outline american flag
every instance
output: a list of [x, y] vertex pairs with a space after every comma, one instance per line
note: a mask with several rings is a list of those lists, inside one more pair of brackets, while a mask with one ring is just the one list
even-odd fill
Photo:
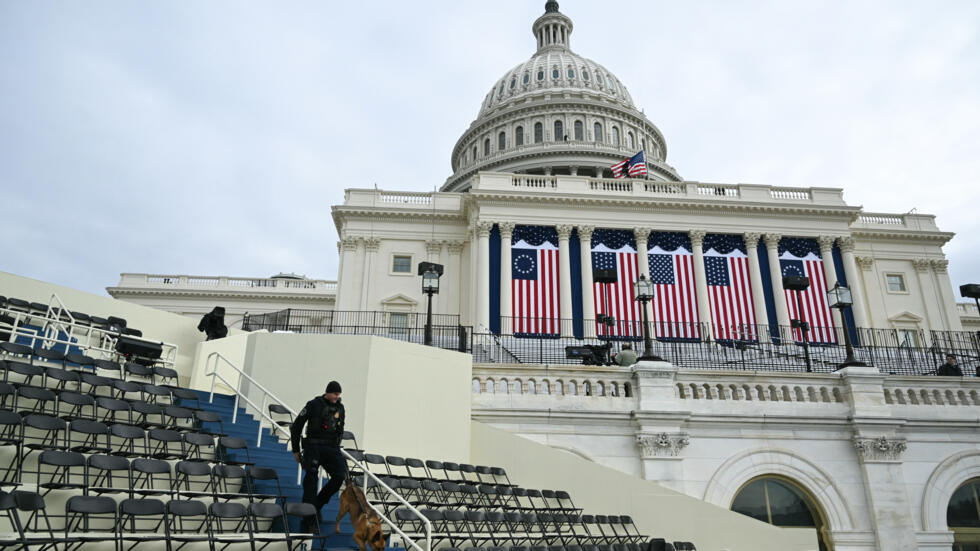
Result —
[[650, 271], [650, 277], [655, 286], [655, 295], [653, 303], [653, 312], [655, 335], [659, 338], [680, 338], [689, 339], [700, 338], [699, 322], [697, 307], [696, 289], [694, 281], [693, 256], [689, 237], [683, 233], [663, 233], [658, 232], [650, 234], [648, 256]]
[[643, 175], [647, 175], [647, 168], [646, 166], [644, 153], [642, 150], [630, 158], [623, 161], [612, 166], [611, 169], [615, 178], [623, 178], [627, 176], [634, 177]]
[[639, 325], [640, 317], [639, 303], [635, 301], [634, 285], [638, 275], [637, 256], [633, 232], [624, 230], [608, 230], [598, 229], [593, 233], [592, 248], [592, 270], [615, 270], [617, 277], [616, 283], [592, 283], [596, 314], [611, 316], [617, 321], [612, 328], [597, 323], [596, 328], [597, 334], [601, 336], [632, 337], [642, 335]]
[[743, 239], [736, 235], [711, 234], [706, 237], [704, 244], [705, 251], [704, 256], [706, 279], [715, 339], [720, 340], [757, 340], [752, 293], [748, 268], [748, 260]]
[[[785, 298], [791, 319], [801, 319], [809, 324], [810, 328], [807, 338], [809, 342], [822, 343], [836, 343], [836, 335], [833, 329], [833, 320], [827, 301], [827, 288], [823, 268], [823, 261], [820, 256], [819, 247], [814, 239], [782, 238], [779, 247], [781, 272], [783, 276], [804, 276], [809, 278], [810, 284], [807, 290], [801, 292], [785, 290]], [[796, 340], [802, 340], [802, 331], [798, 329], [792, 331]], [[799, 292], [802, 305], [802, 316], [798, 309], [797, 296]]]
[[525, 335], [556, 335], [560, 333], [559, 257], [557, 232], [554, 227], [518, 225], [514, 228], [512, 251], [512, 303], [513, 333]]

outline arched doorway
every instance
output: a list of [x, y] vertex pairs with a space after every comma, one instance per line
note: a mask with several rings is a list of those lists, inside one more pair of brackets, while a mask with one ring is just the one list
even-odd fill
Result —
[[788, 479], [773, 475], [766, 475], [749, 480], [736, 494], [731, 505], [731, 510], [773, 525], [783, 527], [812, 527], [816, 529], [820, 551], [828, 551], [833, 548], [828, 544], [824, 531], [824, 515], [815, 501], [802, 487]]
[[947, 524], [950, 530], [954, 532], [954, 538], [953, 551], [980, 551], [980, 477], [968, 481], [959, 487], [953, 494], [947, 507]]

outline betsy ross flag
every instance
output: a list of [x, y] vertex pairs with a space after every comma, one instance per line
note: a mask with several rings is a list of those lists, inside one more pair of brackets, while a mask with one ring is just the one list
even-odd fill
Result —
[[592, 270], [614, 270], [616, 274], [616, 283], [593, 283], [593, 291], [596, 315], [612, 316], [616, 322], [611, 328], [602, 324], [596, 323], [596, 331], [599, 336], [633, 337], [641, 336], [639, 303], [635, 301], [634, 288], [638, 273], [634, 234], [630, 231], [597, 229], [593, 234], [592, 245]]
[[693, 258], [689, 236], [683, 233], [665, 233], [657, 232], [651, 234], [648, 243], [648, 258], [650, 269], [650, 277], [656, 288], [652, 306], [654, 333], [658, 338], [693, 339], [700, 337], [696, 292], [694, 280]]
[[[836, 335], [833, 329], [833, 320], [827, 301], [827, 288], [824, 276], [823, 262], [816, 239], [782, 238], [779, 244], [780, 267], [782, 276], [804, 276], [809, 278], [810, 284], [807, 290], [799, 292], [802, 305], [802, 312], [800, 312], [797, 300], [797, 291], [784, 290], [786, 301], [791, 319], [801, 319], [809, 324], [810, 328], [807, 338], [809, 342], [822, 343], [836, 343]], [[802, 341], [802, 332], [798, 329], [793, 330], [794, 340]]]
[[517, 225], [514, 230], [512, 250], [512, 300], [513, 334], [518, 335], [555, 335], [560, 334], [559, 256], [557, 231], [554, 227]]
[[612, 166], [611, 169], [615, 178], [624, 178], [628, 176], [633, 177], [647, 175], [647, 168], [646, 166], [644, 153], [642, 150], [630, 158], [623, 161]]
[[757, 340], [754, 315], [753, 300], [748, 267], [748, 258], [742, 236], [713, 234], [706, 236], [704, 243], [704, 257], [706, 278], [714, 335], [716, 340]]

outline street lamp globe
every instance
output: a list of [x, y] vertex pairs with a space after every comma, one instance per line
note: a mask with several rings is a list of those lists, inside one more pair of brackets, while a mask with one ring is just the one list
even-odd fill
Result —
[[634, 292], [635, 300], [641, 301], [646, 301], [651, 300], [654, 296], [654, 284], [652, 280], [646, 278], [644, 274], [641, 274], [634, 284]]
[[422, 276], [422, 289], [423, 293], [431, 295], [432, 294], [438, 294], [440, 277], [436, 271], [431, 269], [424, 272]]
[[851, 306], [853, 304], [851, 292], [849, 288], [841, 285], [838, 281], [834, 287], [827, 291], [829, 307], [840, 309]]

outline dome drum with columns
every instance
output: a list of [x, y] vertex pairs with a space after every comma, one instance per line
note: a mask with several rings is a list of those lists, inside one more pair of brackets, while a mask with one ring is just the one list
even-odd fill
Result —
[[538, 45], [535, 55], [512, 69], [496, 82], [484, 100], [477, 118], [458, 141], [452, 155], [453, 173], [443, 187], [443, 191], [465, 191], [469, 186], [468, 180], [479, 171], [497, 171], [544, 175], [586, 175], [598, 177], [611, 176], [609, 167], [640, 150], [645, 150], [650, 180], [681, 181], [681, 177], [666, 162], [666, 143], [660, 131], [634, 106], [631, 96], [620, 80], [603, 66], [571, 51], [569, 41], [573, 26], [570, 19], [558, 11], [557, 2], [549, 2], [544, 13], [531, 27]]

